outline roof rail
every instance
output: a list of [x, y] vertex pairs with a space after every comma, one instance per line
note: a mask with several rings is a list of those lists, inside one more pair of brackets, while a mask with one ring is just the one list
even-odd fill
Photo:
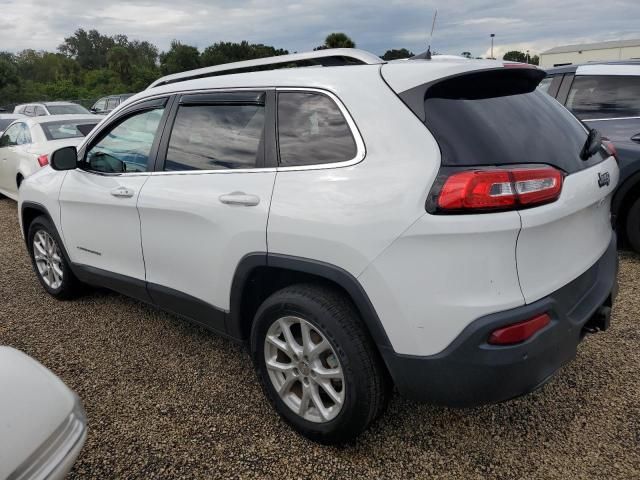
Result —
[[178, 82], [207, 77], [232, 74], [250, 70], [269, 70], [288, 65], [299, 67], [304, 66], [318, 66], [371, 65], [382, 64], [386, 62], [374, 54], [362, 50], [350, 48], [337, 48], [335, 49], [325, 49], [311, 52], [299, 53], [235, 62], [197, 69], [165, 76], [153, 82], [148, 88], [152, 88]]

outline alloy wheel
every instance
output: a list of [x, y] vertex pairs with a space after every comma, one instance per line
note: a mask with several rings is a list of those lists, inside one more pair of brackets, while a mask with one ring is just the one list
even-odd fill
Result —
[[340, 412], [345, 400], [345, 385], [343, 369], [333, 348], [322, 332], [315, 326], [306, 320], [295, 316], [285, 316], [276, 320], [270, 327], [265, 338], [264, 351], [266, 368], [272, 384], [282, 401], [293, 411], [308, 422], [323, 423], [333, 420]]
[[59, 247], [54, 239], [49, 233], [44, 230], [38, 230], [34, 236], [33, 243], [33, 252], [34, 258], [38, 272], [44, 283], [51, 289], [56, 290], [61, 287], [63, 280], [63, 268], [61, 252]]

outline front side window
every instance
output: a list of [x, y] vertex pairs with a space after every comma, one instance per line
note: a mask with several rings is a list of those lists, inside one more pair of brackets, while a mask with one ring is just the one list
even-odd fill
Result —
[[101, 111], [105, 110], [106, 104], [106, 98], [105, 100], [104, 98], [97, 101], [92, 108], [92, 109], [97, 111]]
[[116, 108], [118, 104], [118, 102], [117, 98], [109, 98], [107, 102], [107, 110], [112, 110]]
[[566, 103], [568, 108], [579, 118], [583, 120], [602, 118], [614, 118], [640, 116], [640, 76], [576, 76], [573, 83]]
[[181, 105], [177, 112], [169, 143], [164, 169], [168, 171], [255, 168], [260, 157], [265, 120], [264, 106], [256, 104], [238, 105], [220, 104], [216, 105]]
[[45, 116], [48, 114], [42, 106], [36, 106], [35, 109], [35, 116]]
[[356, 143], [347, 122], [337, 105], [327, 96], [319, 93], [309, 92], [279, 92], [278, 97], [278, 126], [280, 165], [285, 166], [315, 165], [348, 161], [355, 158], [357, 151]]
[[18, 135], [17, 142], [18, 145], [24, 145], [29, 144], [32, 142], [31, 138], [31, 134], [29, 128], [26, 124], [22, 123], [18, 124], [20, 128]]
[[92, 171], [108, 173], [146, 172], [153, 143], [165, 108], [158, 108], [137, 113], [127, 118], [101, 136], [99, 141], [90, 148], [86, 155], [85, 162], [85, 168]]

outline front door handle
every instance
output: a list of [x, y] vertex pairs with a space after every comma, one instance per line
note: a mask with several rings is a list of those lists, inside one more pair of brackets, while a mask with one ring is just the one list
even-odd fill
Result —
[[635, 142], [640, 143], [640, 133], [638, 134], [637, 134], [631, 137], [631, 140]]
[[260, 203], [260, 199], [257, 195], [246, 194], [243, 192], [236, 191], [228, 194], [219, 195], [219, 199], [221, 203], [229, 205], [252, 206], [256, 206]]
[[135, 193], [133, 190], [123, 186], [121, 186], [114, 189], [110, 192], [112, 196], [117, 197], [124, 198], [128, 198], [133, 197], [134, 193]]

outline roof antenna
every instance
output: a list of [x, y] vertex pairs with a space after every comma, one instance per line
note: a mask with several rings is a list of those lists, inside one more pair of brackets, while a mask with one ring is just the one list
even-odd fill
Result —
[[437, 8], [434, 13], [434, 15], [432, 23], [432, 27], [430, 33], [429, 42], [428, 46], [427, 51], [420, 54], [414, 56], [410, 58], [411, 60], [422, 59], [431, 60], [432, 58], [431, 45], [433, 34], [435, 27], [437, 15]]
[[433, 34], [435, 27], [437, 15], [437, 8], [434, 13], [433, 21], [432, 22], [432, 26], [430, 34], [429, 43], [427, 51], [425, 55], [426, 59], [431, 60], [432, 55], [431, 52], [430, 46], [431, 46]]

